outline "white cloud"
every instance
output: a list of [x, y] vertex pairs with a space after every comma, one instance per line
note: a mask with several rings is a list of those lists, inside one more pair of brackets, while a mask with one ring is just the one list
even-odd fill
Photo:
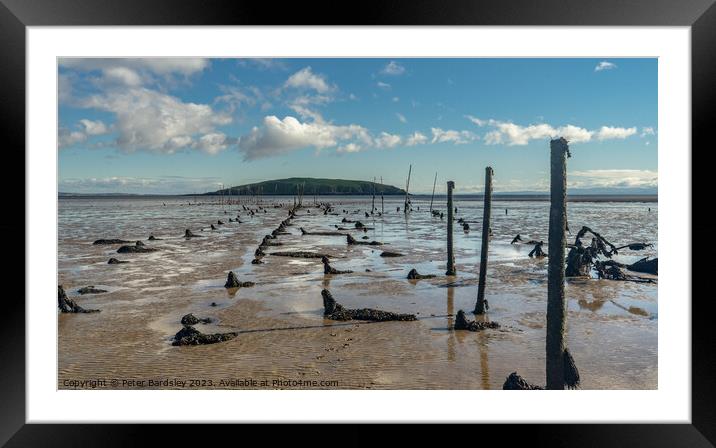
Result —
[[378, 137], [375, 138], [374, 143], [377, 148], [393, 148], [401, 143], [402, 139], [399, 135], [391, 134], [385, 132], [381, 132]]
[[323, 75], [315, 74], [310, 67], [305, 67], [292, 75], [288, 78], [283, 87], [299, 89], [309, 89], [314, 90], [319, 93], [326, 93], [334, 91], [336, 87], [328, 83]]
[[104, 135], [110, 132], [110, 128], [101, 121], [94, 121], [87, 119], [80, 119], [76, 126], [78, 130], [72, 131], [66, 128], [60, 128], [58, 131], [58, 148], [63, 148], [86, 142], [90, 136]]
[[114, 84], [120, 84], [132, 87], [140, 86], [143, 82], [141, 77], [135, 70], [125, 67], [110, 67], [103, 70], [105, 80], [103, 81]]
[[423, 134], [419, 132], [415, 132], [407, 138], [406, 143], [407, 146], [413, 146], [427, 143], [428, 139], [428, 137]]
[[598, 169], [594, 170], [574, 171], [568, 173], [568, 186], [572, 188], [595, 188], [599, 187], [606, 188], [649, 188], [658, 186], [658, 175], [656, 171], [648, 170], [620, 169]]
[[596, 137], [598, 140], [615, 139], [624, 139], [637, 133], [637, 127], [626, 128], [620, 127], [602, 126], [596, 133]]
[[230, 144], [230, 139], [224, 134], [220, 132], [215, 132], [206, 134], [199, 137], [195, 144], [196, 148], [208, 154], [214, 155], [228, 148]]
[[405, 123], [407, 123], [407, 119], [406, 118], [403, 114], [399, 113], [396, 113], [396, 116], [400, 122]]
[[391, 88], [391, 85], [387, 83], [380, 81], [379, 81], [375, 84], [379, 87], [386, 90]]
[[59, 191], [67, 193], [128, 193], [151, 194], [183, 194], [200, 193], [217, 190], [221, 185], [221, 179], [214, 177], [196, 177], [168, 176], [152, 178], [121, 176], [114, 176], [101, 178], [75, 178], [61, 179], [58, 184]]
[[158, 75], [178, 74], [188, 76], [202, 71], [210, 65], [210, 60], [205, 58], [59, 58], [59, 64], [63, 67], [86, 71], [93, 70], [99, 70], [104, 72], [118, 68], [124, 68], [133, 69], [137, 71], [146, 71]]
[[252, 160], [284, 154], [294, 150], [312, 147], [318, 149], [336, 147], [340, 141], [358, 140], [369, 143], [371, 142], [370, 135], [366, 129], [357, 125], [340, 126], [321, 122], [302, 123], [294, 117], [288, 116], [282, 120], [275, 116], [268, 116], [264, 118], [262, 127], [254, 127], [248, 135], [242, 136], [239, 140], [239, 147], [246, 160]]
[[85, 134], [93, 136], [96, 135], [101, 135], [105, 134], [109, 132], [109, 128], [101, 121], [97, 120], [98, 121], [94, 121], [87, 119], [81, 119], [80, 123], [84, 128]]
[[392, 100], [394, 102], [399, 102], [400, 100], [400, 98], [398, 97], [393, 97]]
[[613, 63], [606, 61], [601, 61], [595, 66], [594, 70], [595, 72], [605, 70], [611, 70], [617, 68], [617, 65]]
[[641, 137], [652, 136], [656, 134], [656, 132], [654, 128], [652, 127], [644, 127], [642, 128], [642, 132], [640, 135]]
[[112, 89], [105, 93], [91, 96], [80, 101], [81, 107], [98, 109], [112, 113], [117, 117], [113, 127], [119, 133], [116, 143], [124, 152], [132, 152], [138, 150], [146, 150], [163, 153], [171, 153], [184, 148], [192, 147], [195, 143], [194, 138], [214, 133], [216, 127], [228, 124], [232, 121], [230, 115], [213, 110], [209, 105], [184, 102], [178, 98], [146, 88], [125, 88], [121, 89]]
[[469, 131], [445, 130], [438, 128], [430, 128], [433, 136], [431, 143], [443, 143], [450, 142], [456, 144], [465, 144], [471, 141], [478, 139], [478, 136]]
[[362, 149], [360, 145], [353, 143], [348, 143], [348, 144], [340, 146], [337, 148], [337, 152], [340, 153], [353, 153], [358, 152]]
[[60, 128], [58, 132], [58, 148], [63, 148], [72, 146], [83, 142], [87, 140], [87, 136], [84, 132], [78, 131], [71, 131], [65, 128]]
[[395, 61], [390, 61], [381, 71], [381, 73], [389, 75], [400, 75], [404, 73], [406, 68]]
[[495, 128], [485, 134], [484, 139], [487, 145], [504, 144], [512, 146], [521, 146], [526, 145], [532, 140], [544, 140], [561, 136], [565, 138], [571, 143], [581, 143], [588, 142], [595, 138], [601, 141], [609, 139], [623, 139], [635, 134], [637, 131], [635, 127], [629, 128], [603, 126], [595, 131], [569, 124], [564, 126], [558, 127], [543, 123], [524, 126], [509, 122], [504, 122], [492, 119], [484, 120], [469, 116], [465, 117], [479, 126], [488, 126]]
[[480, 127], [481, 127], [485, 126], [488, 122], [487, 120], [483, 120], [473, 116], [469, 115], [465, 115], [465, 119], [466, 118], [473, 123]]

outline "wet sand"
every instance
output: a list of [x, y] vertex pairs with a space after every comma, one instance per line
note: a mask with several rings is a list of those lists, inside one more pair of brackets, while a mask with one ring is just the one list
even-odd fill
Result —
[[[395, 211], [404, 198], [385, 198], [385, 216], [364, 217], [371, 198], [331, 197], [336, 215], [325, 215], [317, 208], [301, 208], [287, 234], [276, 237], [284, 245], [266, 248], [264, 252], [304, 250], [330, 254], [333, 267], [354, 273], [324, 276], [320, 259], [297, 259], [267, 255], [259, 266], [250, 264], [259, 241], [287, 217], [287, 208], [272, 208], [269, 204], [282, 198], [263, 198], [266, 211], [250, 216], [238, 205], [186, 205], [193, 198], [163, 199], [60, 199], [58, 281], [82, 307], [102, 309], [100, 314], [58, 314], [59, 361], [58, 388], [73, 388], [71, 381], [107, 379], [106, 388], [246, 388], [245, 380], [255, 380], [247, 388], [376, 389], [498, 389], [513, 370], [535, 384], [544, 384], [544, 362], [547, 259], [537, 260], [526, 257], [533, 245], [509, 245], [515, 234], [547, 242], [548, 202], [493, 202], [493, 226], [486, 296], [491, 306], [487, 318], [500, 323], [501, 329], [477, 332], [451, 331], [454, 314], [460, 309], [470, 312], [476, 301], [480, 238], [479, 224], [467, 235], [456, 225], [457, 277], [445, 277], [445, 221], [428, 214], [429, 200], [414, 200], [412, 214]], [[657, 389], [657, 285], [580, 278], [568, 281], [568, 345], [578, 365], [584, 389]], [[569, 206], [569, 227], [574, 231], [587, 224], [618, 245], [640, 241], [657, 243], [658, 203], [576, 203]], [[328, 288], [339, 303], [348, 308], [371, 308], [418, 315], [417, 322], [339, 322], [323, 319], [321, 289]], [[195, 327], [205, 333], [239, 331], [236, 339], [208, 346], [171, 347], [171, 338], [181, 327], [180, 318], [187, 313], [216, 320]], [[301, 235], [300, 226], [309, 231], [335, 231], [344, 216], [374, 228], [368, 232], [350, 231], [354, 237], [385, 242], [384, 246], [349, 246], [342, 236]], [[158, 252], [138, 254], [116, 254], [117, 246], [93, 246], [92, 241], [102, 238], [141, 240]], [[482, 202], [458, 200], [457, 218], [481, 222]], [[226, 290], [223, 286], [230, 269], [243, 281], [256, 282], [255, 287]], [[615, 259], [628, 263], [646, 255], [657, 256], [657, 244], [646, 251], [626, 252]], [[147, 385], [149, 380], [197, 380], [193, 385]], [[437, 274], [434, 279], [406, 280], [407, 272], [414, 267], [422, 274]], [[77, 288], [91, 285], [109, 292], [78, 296]], [[380, 258], [382, 249], [402, 253], [405, 257]], [[186, 228], [204, 238], [183, 239]], [[111, 256], [131, 263], [107, 265]], [[208, 226], [220, 219], [225, 223], [212, 232]], [[228, 223], [238, 212], [242, 223]], [[150, 234], [162, 240], [146, 241]]]

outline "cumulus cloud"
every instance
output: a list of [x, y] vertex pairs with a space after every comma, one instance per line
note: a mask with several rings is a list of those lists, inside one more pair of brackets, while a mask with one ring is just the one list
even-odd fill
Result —
[[[163, 153], [172, 153], [180, 149], [193, 147], [197, 144], [195, 138], [201, 139], [202, 135], [214, 133], [216, 127], [228, 124], [233, 120], [228, 113], [214, 111], [210, 105], [184, 102], [173, 96], [149, 89], [138, 88], [113, 89], [105, 93], [90, 96], [79, 102], [83, 107], [96, 109], [112, 113], [117, 117], [114, 127], [118, 134], [116, 145], [125, 152], [132, 152], [138, 150], [146, 150]], [[204, 144], [199, 144], [198, 148], [207, 148], [205, 139]]]
[[473, 116], [469, 115], [465, 115], [465, 118], [477, 125], [477, 126], [482, 127], [488, 124], [488, 120], [483, 120]]
[[303, 89], [312, 90], [324, 94], [335, 90], [336, 86], [329, 84], [324, 76], [313, 72], [311, 67], [305, 67], [292, 75], [288, 78], [284, 85], [285, 88]]
[[339, 153], [353, 153], [361, 151], [362, 147], [359, 145], [355, 143], [347, 143], [349, 144], [339, 146], [336, 151]]
[[86, 142], [90, 136], [104, 135], [110, 132], [110, 128], [106, 124], [99, 120], [95, 121], [87, 119], [82, 119], [77, 123], [75, 131], [61, 127], [58, 131], [58, 148], [63, 148]]
[[87, 119], [82, 119], [78, 122], [83, 126], [85, 134], [93, 136], [96, 135], [101, 135], [105, 134], [109, 132], [109, 128], [101, 121], [97, 120], [98, 121], [94, 121]]
[[402, 75], [405, 71], [405, 67], [401, 65], [395, 61], [390, 61], [381, 71], [382, 74], [391, 75]]
[[595, 138], [600, 141], [611, 139], [623, 139], [637, 133], [636, 127], [627, 128], [604, 126], [595, 131], [570, 124], [557, 127], [544, 123], [525, 125], [491, 119], [485, 120], [468, 115], [467, 119], [480, 127], [487, 126], [494, 128], [487, 132], [484, 137], [485, 143], [489, 145], [502, 144], [513, 146], [521, 146], [526, 145], [532, 140], [540, 140], [554, 138], [560, 136], [564, 137], [571, 143], [581, 143], [588, 142]]
[[445, 130], [438, 128], [431, 128], [432, 137], [431, 143], [443, 143], [466, 144], [479, 138], [478, 136], [469, 131]]
[[428, 137], [423, 134], [419, 132], [415, 132], [409, 136], [406, 141], [406, 145], [409, 146], [413, 146], [427, 143], [428, 139]]
[[620, 127], [602, 126], [596, 133], [596, 137], [598, 140], [617, 139], [624, 139], [637, 133], [637, 128], [635, 127], [626, 128]]
[[213, 132], [201, 136], [194, 142], [194, 147], [208, 154], [215, 155], [227, 149], [233, 141], [224, 134], [220, 132]]
[[597, 169], [591, 170], [575, 171], [568, 173], [569, 187], [574, 188], [653, 188], [658, 187], [658, 176], [657, 171], [647, 170], [623, 169]]
[[261, 127], [254, 127], [248, 135], [242, 136], [239, 140], [239, 149], [243, 154], [245, 160], [252, 160], [284, 154], [294, 150], [312, 147], [318, 149], [336, 147], [341, 141], [360, 140], [370, 143], [371, 139], [367, 130], [361, 126], [355, 125], [348, 125], [342, 126], [319, 122], [303, 123], [291, 116], [287, 116], [282, 120], [275, 116], [266, 116]]
[[210, 65], [210, 60], [205, 58], [59, 58], [59, 64], [63, 67], [86, 71], [99, 70], [104, 72], [119, 69], [131, 69], [135, 71], [146, 71], [158, 75], [178, 74], [188, 76], [202, 71]]
[[392, 134], [385, 132], [381, 132], [374, 140], [374, 145], [378, 148], [393, 148], [397, 146], [401, 143], [402, 139], [399, 135]]
[[611, 70], [617, 68], [617, 65], [613, 63], [606, 61], [601, 61], [595, 66], [594, 71], [596, 72], [606, 70]]

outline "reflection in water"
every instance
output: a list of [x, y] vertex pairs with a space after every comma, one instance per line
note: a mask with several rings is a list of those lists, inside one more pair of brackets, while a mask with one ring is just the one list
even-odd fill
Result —
[[454, 289], [455, 288], [451, 287], [446, 288], [447, 292], [447, 325], [449, 332], [447, 343], [447, 355], [449, 363], [455, 361], [455, 331], [453, 330], [454, 322]]
[[593, 312], [600, 310], [603, 306], [605, 302], [604, 300], [597, 300], [589, 301], [585, 299], [579, 299], [578, 301], [578, 305], [583, 309], [587, 309]]
[[[459, 231], [454, 240], [458, 278], [444, 278], [446, 222], [429, 214], [427, 200], [406, 217], [401, 197], [386, 197], [385, 215], [363, 218], [371, 199], [331, 197], [326, 200], [337, 205], [335, 214], [324, 215], [315, 209], [302, 211], [278, 239], [283, 246], [266, 250], [314, 251], [328, 254], [354, 274], [325, 276], [320, 260], [266, 256], [260, 265], [251, 264], [257, 243], [286, 217], [286, 209], [268, 207], [266, 213], [251, 214], [241, 207], [226, 206], [232, 217], [239, 213], [242, 222], [226, 223], [196, 239], [183, 239], [186, 227], [198, 233], [219, 218], [226, 222], [222, 207], [210, 203], [189, 206], [173, 198], [84, 198], [59, 200], [58, 282], [70, 292], [87, 285], [100, 285], [109, 293], [81, 296], [71, 293], [81, 306], [101, 309], [103, 313], [58, 316], [58, 386], [66, 379], [175, 377], [220, 379], [228, 377], [337, 380], [341, 389], [499, 389], [506, 375], [517, 369], [527, 378], [538, 378], [544, 370], [544, 325], [546, 306], [546, 263], [528, 259], [529, 245], [509, 244], [517, 232], [525, 239], [545, 239], [548, 222], [547, 202], [510, 202], [509, 215], [495, 214], [490, 249], [490, 317], [504, 327], [496, 332], [443, 331], [453, 326], [455, 311], [474, 307], [480, 234], [477, 228], [466, 235]], [[570, 313], [570, 348], [574, 349], [586, 389], [654, 389], [657, 379], [657, 285], [587, 280], [566, 282]], [[614, 241], [657, 241], [657, 204], [649, 215], [642, 204], [574, 204], [570, 204], [570, 226], [586, 225], [604, 232]], [[418, 322], [389, 322], [368, 325], [362, 322], [332, 323], [323, 319], [321, 289], [330, 289], [340, 304], [350, 308], [373, 308], [405, 313], [420, 313]], [[241, 334], [230, 342], [198, 347], [171, 347], [169, 340], [181, 327], [180, 318], [189, 312], [215, 321], [198, 327], [206, 332], [237, 331]], [[357, 237], [366, 235], [385, 243], [386, 247], [348, 246], [344, 237], [302, 236], [299, 227], [322, 232], [350, 226], [340, 221], [361, 219], [377, 230], [361, 233], [348, 229]], [[147, 254], [116, 254], [117, 247], [91, 245], [98, 238], [142, 240], [159, 251]], [[482, 200], [458, 200], [459, 216], [470, 221], [479, 220]], [[230, 269], [243, 281], [255, 281], [255, 287], [232, 291], [223, 287]], [[418, 282], [405, 280], [410, 268], [439, 277]], [[404, 255], [400, 257], [381, 257], [383, 249]], [[110, 256], [130, 263], [108, 266]], [[437, 200], [434, 209], [446, 209], [444, 200]], [[638, 255], [657, 255], [657, 246]], [[594, 312], [578, 312], [582, 306], [592, 306]], [[629, 262], [627, 252], [618, 256], [620, 262]], [[446, 295], [441, 287], [453, 282]], [[146, 242], [151, 233], [160, 239]]]

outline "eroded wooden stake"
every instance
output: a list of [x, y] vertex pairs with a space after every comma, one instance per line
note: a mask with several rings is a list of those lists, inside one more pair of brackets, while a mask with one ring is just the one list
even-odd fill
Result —
[[486, 274], [488, 259], [488, 253], [491, 213], [492, 177], [494, 173], [492, 167], [486, 167], [485, 172], [485, 189], [484, 196], [483, 219], [482, 232], [481, 255], [478, 290], [477, 300], [474, 312], [476, 314], [484, 314], [489, 308], [488, 302], [485, 298]]
[[447, 206], [448, 210], [447, 229], [447, 254], [448, 258], [446, 275], [456, 275], [455, 262], [453, 243], [453, 197], [454, 181], [447, 181]]
[[563, 390], [565, 385], [564, 362], [566, 315], [566, 304], [564, 290], [565, 273], [566, 217], [566, 159], [569, 153], [567, 141], [562, 137], [550, 142], [551, 152], [550, 197], [551, 203], [550, 207], [548, 251], [549, 255], [548, 270], [548, 293], [546, 343], [546, 389], [552, 389]]

